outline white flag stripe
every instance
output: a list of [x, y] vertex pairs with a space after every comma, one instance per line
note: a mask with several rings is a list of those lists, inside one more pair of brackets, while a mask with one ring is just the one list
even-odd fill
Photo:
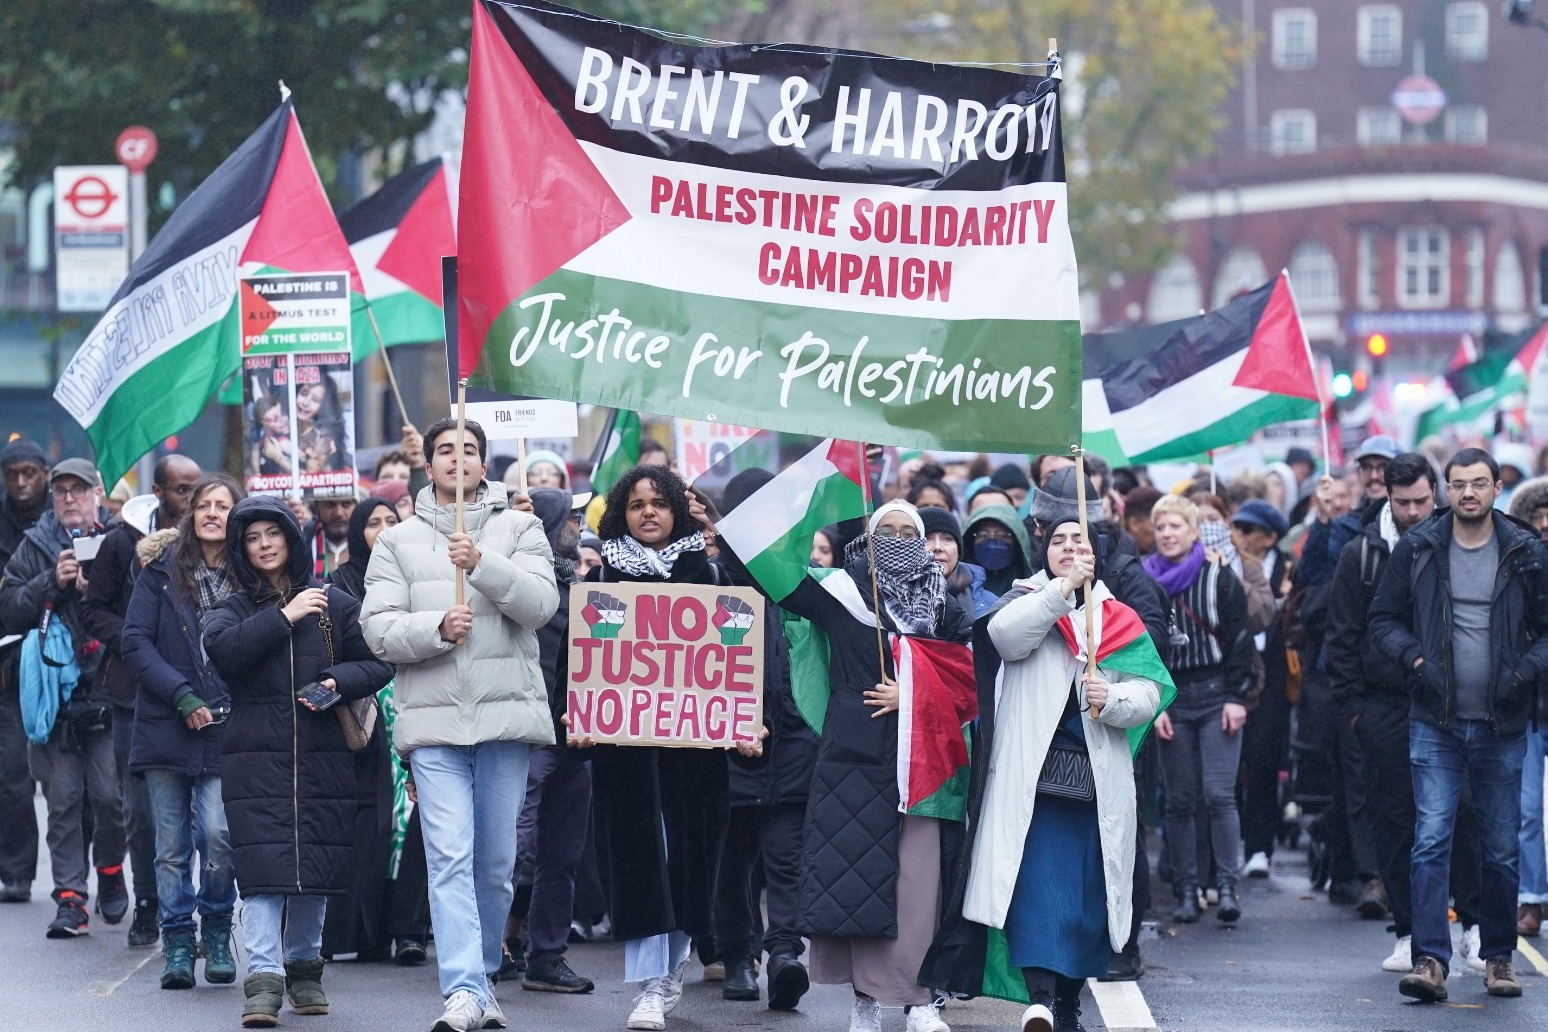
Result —
[[1101, 379], [1088, 379], [1083, 381], [1083, 393], [1082, 412], [1084, 433], [1093, 433], [1114, 430], [1113, 416], [1109, 410]]
[[1249, 350], [1245, 348], [1178, 383], [1164, 389], [1136, 407], [1111, 414], [1112, 424], [1125, 451], [1136, 456], [1184, 436], [1205, 429], [1266, 396], [1265, 391], [1235, 386], [1234, 382]]
[[[581, 142], [582, 147], [634, 217], [565, 265], [574, 271], [689, 293], [836, 310], [949, 319], [1076, 320], [1080, 318], [1075, 258], [1066, 220], [1067, 191], [1064, 183], [1026, 184], [988, 194], [972, 191], [926, 191], [877, 185], [805, 181], [629, 154]], [[852, 204], [861, 198], [918, 208], [924, 205], [980, 209], [1031, 200], [1054, 203], [1047, 244], [1037, 244], [1037, 223], [1030, 209], [1025, 214], [1028, 243], [1011, 246], [945, 247], [855, 240], [850, 234]], [[858, 278], [846, 293], [765, 284], [759, 280], [760, 248], [768, 241], [780, 245], [782, 256], [791, 248], [872, 256], [914, 258], [952, 263], [950, 301], [861, 296]], [[717, 185], [798, 193], [823, 193], [840, 197], [834, 236], [669, 216], [670, 207], [652, 216], [650, 192], [653, 176], [706, 184], [711, 206]], [[1018, 268], [1016, 278], [1029, 287], [1019, 291], [1001, 290], [1007, 265]]]
[[827, 457], [832, 440], [825, 439], [722, 518], [717, 526], [719, 533], [726, 537], [738, 554], [746, 561], [772, 547], [806, 517], [817, 483], [830, 476], [843, 475]]
[[376, 265], [397, 234], [397, 228], [392, 228], [362, 239], [350, 245], [350, 250], [361, 276], [366, 298], [372, 301], [385, 297], [405, 292], [411, 289], [401, 281], [380, 270]]

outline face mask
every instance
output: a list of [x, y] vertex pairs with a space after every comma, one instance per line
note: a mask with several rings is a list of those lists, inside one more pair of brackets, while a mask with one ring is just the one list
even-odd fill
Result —
[[1016, 557], [1016, 549], [1011, 543], [997, 540], [985, 540], [976, 543], [974, 547], [974, 560], [987, 571], [996, 572], [1009, 568]]

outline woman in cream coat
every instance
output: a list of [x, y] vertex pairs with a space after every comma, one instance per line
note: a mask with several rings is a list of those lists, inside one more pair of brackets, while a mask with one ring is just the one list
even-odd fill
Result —
[[[1025, 1032], [1051, 1032], [1056, 1008], [1061, 1029], [1077, 1027], [1079, 991], [1084, 978], [1105, 975], [1110, 951], [1120, 950], [1129, 936], [1136, 822], [1133, 771], [1127, 729], [1150, 723], [1159, 706], [1159, 685], [1145, 678], [1105, 673], [1085, 676], [1084, 587], [1093, 581], [1096, 561], [1074, 521], [1049, 528], [1046, 570], [1018, 587], [989, 619], [988, 632], [1003, 661], [998, 716], [963, 907], [967, 920], [1005, 930], [1011, 966], [1021, 968], [1032, 1001], [1021, 1024]], [[1093, 773], [1095, 801], [1078, 801], [1037, 792], [1039, 776], [1052, 743], [1084, 747]], [[1102, 604], [1113, 596], [1098, 579], [1090, 591], [1097, 604], [1096, 639], [1100, 655]], [[1067, 616], [1068, 640], [1056, 625]]]

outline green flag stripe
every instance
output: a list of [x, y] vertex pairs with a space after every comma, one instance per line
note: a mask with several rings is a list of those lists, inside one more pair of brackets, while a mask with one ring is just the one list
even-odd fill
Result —
[[823, 527], [864, 513], [864, 500], [861, 487], [845, 476], [827, 476], [817, 484], [811, 503], [802, 519], [788, 530], [777, 542], [759, 554], [747, 558], [746, 564], [754, 579], [776, 600], [783, 599], [796, 589], [807, 575], [813, 535]]

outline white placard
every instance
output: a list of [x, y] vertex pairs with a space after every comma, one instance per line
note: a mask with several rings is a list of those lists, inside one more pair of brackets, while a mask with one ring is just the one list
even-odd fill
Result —
[[55, 247], [57, 307], [60, 312], [100, 312], [106, 309], [130, 269], [129, 235], [128, 170], [119, 164], [94, 166], [63, 166], [54, 168]]
[[549, 399], [513, 399], [494, 401], [467, 402], [466, 407], [466, 418], [480, 424], [489, 440], [511, 440], [522, 437], [573, 437], [579, 435], [577, 407], [574, 403]]

